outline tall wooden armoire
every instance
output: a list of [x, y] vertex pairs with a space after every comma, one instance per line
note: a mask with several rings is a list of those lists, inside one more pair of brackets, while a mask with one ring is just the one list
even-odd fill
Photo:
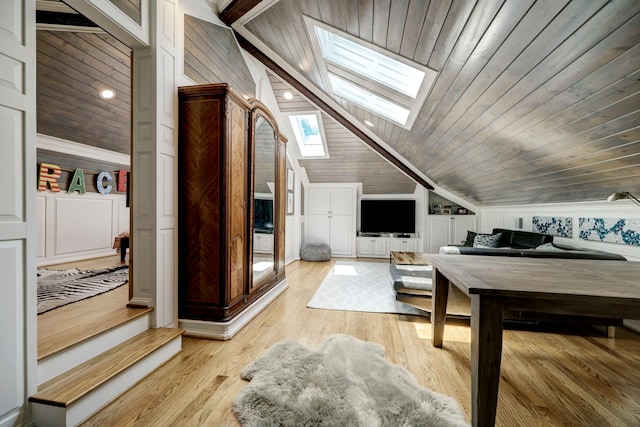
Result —
[[[261, 103], [243, 99], [226, 84], [209, 84], [179, 88], [179, 283], [178, 310], [180, 320], [189, 325], [189, 320], [217, 322], [230, 322], [275, 286], [284, 282], [284, 218], [285, 176], [284, 139], [279, 133], [275, 120]], [[270, 153], [269, 157], [261, 154], [260, 174], [256, 172], [256, 151]], [[254, 241], [257, 237], [262, 241], [260, 251], [254, 252]], [[256, 217], [262, 222], [260, 230], [253, 230]], [[257, 195], [266, 200], [258, 205], [254, 201]], [[264, 221], [266, 208], [269, 212], [272, 221]], [[214, 332], [210, 337], [226, 339], [231, 336], [217, 336]], [[260, 210], [260, 217], [256, 212], [256, 205]], [[270, 159], [265, 166], [264, 158]]]

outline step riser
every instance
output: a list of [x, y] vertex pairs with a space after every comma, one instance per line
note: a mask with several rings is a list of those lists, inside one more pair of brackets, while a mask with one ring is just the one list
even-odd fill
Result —
[[148, 329], [150, 325], [149, 315], [145, 315], [137, 318], [66, 350], [39, 361], [38, 366], [38, 385], [43, 383], [113, 347], [114, 343], [120, 343], [141, 333]]
[[181, 335], [173, 339], [128, 369], [113, 378], [93, 391], [70, 407], [65, 408], [32, 402], [32, 413], [35, 425], [40, 426], [64, 427], [76, 425], [113, 400], [174, 356], [181, 350]]

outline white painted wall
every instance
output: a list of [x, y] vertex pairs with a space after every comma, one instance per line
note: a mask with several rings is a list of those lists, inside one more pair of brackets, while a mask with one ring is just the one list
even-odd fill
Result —
[[604, 251], [622, 255], [633, 261], [640, 261], [640, 247], [613, 243], [589, 241], [579, 239], [579, 217], [628, 218], [640, 219], [640, 208], [629, 201], [619, 201], [611, 203], [604, 202], [589, 202], [558, 204], [548, 204], [517, 206], [506, 206], [484, 207], [479, 209], [479, 232], [488, 233], [494, 228], [516, 229], [516, 222], [518, 218], [523, 218], [523, 231], [532, 231], [532, 216], [548, 216], [571, 217], [573, 226], [572, 238], [553, 237], [556, 242], [577, 247]]
[[38, 193], [36, 197], [37, 225], [37, 263], [39, 267], [57, 263], [68, 262], [118, 254], [116, 250], [112, 248], [114, 239], [121, 232], [129, 230], [129, 210], [126, 206], [126, 196], [120, 194], [114, 195], [68, 193], [64, 192], [55, 193], [48, 191]]
[[[63, 188], [59, 193], [48, 190], [36, 192], [37, 254], [37, 263], [38, 267], [54, 264], [112, 255], [118, 252], [112, 248], [115, 236], [125, 231], [129, 231], [130, 221], [130, 213], [126, 203], [126, 195], [121, 193], [112, 193], [104, 195], [97, 192], [81, 194], [77, 192], [67, 193]], [[128, 170], [131, 156], [45, 135], [37, 134], [36, 148], [84, 157], [121, 165]]]

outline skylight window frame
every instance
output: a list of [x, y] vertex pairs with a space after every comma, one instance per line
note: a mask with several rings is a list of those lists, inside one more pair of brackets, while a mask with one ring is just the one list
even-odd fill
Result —
[[[330, 94], [353, 103], [359, 107], [407, 130], [411, 129], [437, 77], [437, 71], [416, 63], [408, 59], [367, 42], [312, 18], [305, 16], [303, 17], [314, 55], [324, 84]], [[344, 67], [339, 64], [325, 58], [316, 33], [315, 26], [324, 30], [407, 65], [425, 73], [424, 78], [415, 98], [411, 98], [406, 93], [395, 90], [374, 79]], [[335, 91], [331, 84], [329, 76], [330, 72], [337, 75], [341, 78], [372, 93], [381, 98], [396, 104], [401, 107], [410, 110], [406, 123], [402, 123], [385, 116], [379, 112], [372, 109], [367, 105], [351, 100]]]
[[[288, 119], [288, 125], [291, 126], [293, 138], [296, 142], [296, 145], [302, 158], [307, 159], [330, 159], [322, 118], [321, 112], [317, 110], [309, 110], [307, 111], [300, 111], [292, 112], [286, 115]], [[301, 139], [301, 134], [300, 129], [292, 124], [291, 117], [304, 116], [308, 115], [315, 115], [317, 120], [321, 143], [324, 154], [322, 155], [306, 155], [305, 152], [304, 143]]]

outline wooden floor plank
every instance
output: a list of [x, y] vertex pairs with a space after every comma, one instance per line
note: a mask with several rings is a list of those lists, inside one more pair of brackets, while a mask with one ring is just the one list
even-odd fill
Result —
[[54, 406], [69, 407], [88, 394], [116, 376], [124, 372], [164, 345], [181, 335], [183, 330], [175, 328], [159, 328], [148, 330], [67, 371], [63, 374], [40, 385], [36, 394], [30, 397], [30, 401], [50, 404]]
[[[57, 353], [81, 341], [107, 331], [116, 326], [148, 313], [153, 309], [145, 308], [132, 308], [126, 307], [129, 296], [129, 285], [124, 285], [111, 291], [52, 310], [38, 316], [37, 320], [38, 350], [38, 361]], [[120, 267], [120, 256], [116, 256], [100, 258], [45, 267], [49, 269], [58, 269], [62, 270], [76, 268], [83, 270]]]
[[[182, 352], [84, 423], [83, 426], [124, 426], [139, 425], [170, 426], [238, 426], [231, 407], [233, 399], [247, 383], [239, 377], [241, 370], [278, 341], [294, 340], [316, 347], [330, 334], [343, 333], [384, 345], [386, 359], [407, 368], [424, 387], [455, 398], [470, 418], [470, 332], [468, 326], [447, 323], [443, 349], [432, 348], [428, 318], [417, 316], [310, 309], [306, 305], [328, 272], [334, 261], [316, 263], [300, 261], [287, 266], [288, 289], [231, 340], [223, 342], [184, 337]], [[640, 335], [620, 327], [613, 339], [592, 327], [558, 326], [524, 326], [516, 328], [510, 326], [504, 333], [504, 347], [496, 425], [502, 427], [523, 426], [603, 426], [640, 425]]]

